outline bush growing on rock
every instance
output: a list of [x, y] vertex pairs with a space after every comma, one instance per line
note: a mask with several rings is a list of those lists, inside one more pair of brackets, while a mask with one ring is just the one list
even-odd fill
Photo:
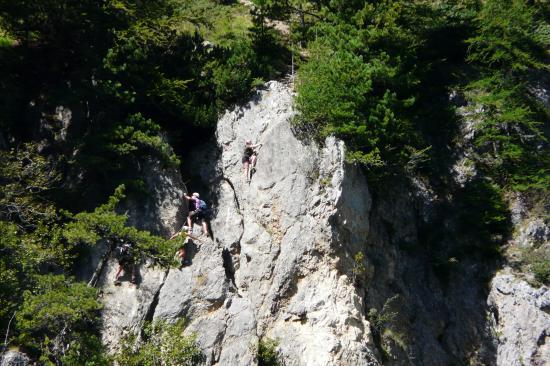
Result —
[[195, 336], [185, 336], [183, 333], [185, 329], [185, 323], [182, 319], [172, 324], [161, 320], [145, 324], [142, 332], [141, 339], [132, 333], [124, 337], [121, 342], [121, 352], [115, 357], [119, 364], [127, 366], [166, 366], [170, 365], [185, 366], [199, 365], [202, 359], [202, 354], [195, 341]]
[[258, 344], [258, 366], [280, 366], [281, 364], [279, 358], [279, 354], [277, 350], [278, 342], [275, 340], [267, 338], [261, 338]]
[[74, 365], [107, 365], [108, 361], [103, 355], [103, 347], [98, 337], [97, 322], [101, 305], [97, 299], [97, 290], [75, 281], [62, 275], [53, 275], [49, 274], [37, 276], [34, 288], [25, 291], [23, 303], [20, 310], [17, 314], [17, 324], [19, 333], [19, 341], [34, 355], [40, 355], [40, 360], [47, 365], [61, 364]]

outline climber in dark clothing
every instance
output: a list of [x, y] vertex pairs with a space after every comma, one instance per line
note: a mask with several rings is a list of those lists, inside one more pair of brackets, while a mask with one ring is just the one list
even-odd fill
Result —
[[191, 264], [190, 260], [186, 259], [186, 248], [188, 245], [190, 240], [196, 241], [200, 241], [199, 239], [193, 236], [188, 233], [189, 227], [184, 225], [181, 230], [172, 235], [169, 239], [170, 241], [185, 232], [185, 239], [183, 243], [177, 248], [176, 255], [177, 259], [180, 264], [180, 269], [187, 265]]
[[185, 240], [182, 245], [178, 248], [177, 255], [180, 266], [180, 269], [187, 265], [188, 265], [192, 264], [190, 260], [186, 258], [186, 248], [191, 238], [190, 236], [187, 236]]
[[116, 254], [118, 258], [118, 262], [119, 266], [117, 272], [115, 276], [115, 285], [119, 285], [122, 283], [118, 280], [123, 270], [125, 273], [129, 271], [131, 272], [131, 283], [136, 284], [135, 265], [132, 250], [132, 245], [128, 243], [124, 243], [116, 248]]
[[243, 154], [242, 160], [244, 175], [247, 182], [250, 182], [252, 169], [256, 169], [255, 168], [257, 157], [257, 152], [255, 149], [262, 146], [262, 144], [252, 144], [251, 140], [245, 140], [245, 148]]
[[203, 234], [209, 236], [207, 220], [207, 216], [208, 210], [205, 202], [201, 200], [199, 193], [195, 192], [191, 196], [183, 195], [187, 200], [189, 204], [189, 213], [187, 219], [188, 232], [192, 233], [193, 229], [193, 225], [195, 220], [200, 220], [203, 230]]

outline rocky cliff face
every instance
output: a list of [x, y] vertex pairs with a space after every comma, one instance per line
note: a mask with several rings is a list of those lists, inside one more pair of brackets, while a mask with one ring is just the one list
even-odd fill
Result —
[[[494, 279], [489, 299], [485, 286], [494, 270], [474, 261], [461, 263], [446, 284], [434, 272], [429, 253], [412, 251], [418, 244], [420, 222], [432, 220], [439, 213], [432, 207], [437, 198], [420, 180], [411, 186], [402, 184], [389, 188], [387, 196], [372, 200], [365, 177], [355, 168], [344, 163], [344, 144], [329, 137], [323, 147], [298, 141], [292, 132], [289, 121], [293, 114], [290, 86], [271, 81], [247, 104], [226, 113], [219, 121], [215, 141], [196, 150], [189, 167], [195, 190], [214, 208], [211, 223], [213, 239], [203, 237], [190, 245], [192, 264], [181, 269], [160, 269], [147, 262], [140, 266], [140, 285], [136, 288], [125, 282], [119, 288], [112, 285], [116, 262], [109, 258], [99, 281], [105, 306], [103, 313], [103, 339], [113, 352], [122, 333], [139, 330], [144, 320], [188, 318], [187, 333], [196, 333], [207, 365], [254, 365], [258, 363], [257, 348], [259, 340], [268, 338], [278, 341], [277, 349], [285, 365], [389, 365], [518, 364], [507, 356], [518, 342], [509, 332], [525, 331], [520, 338], [522, 360], [547, 360], [548, 310], [548, 291], [544, 288], [533, 290], [508, 278]], [[177, 172], [160, 170], [152, 161], [144, 171], [151, 193], [149, 202], [128, 202], [132, 224], [165, 235], [175, 232], [186, 216], [181, 200], [183, 185]], [[259, 152], [257, 168], [250, 184], [245, 182], [241, 164], [241, 156], [246, 138], [263, 145]], [[371, 323], [367, 319], [368, 309], [379, 309], [378, 318], [371, 313]], [[102, 253], [97, 253], [90, 265], [94, 268]], [[523, 326], [509, 328], [512, 321]], [[382, 320], [393, 313], [391, 322]], [[525, 358], [528, 352], [536, 358]]]
[[[200, 319], [200, 329], [215, 329], [221, 318], [220, 329], [207, 340], [199, 333], [199, 340], [205, 344], [218, 343], [208, 356], [220, 365], [237, 364], [248, 365], [254, 363], [254, 350], [259, 338], [266, 337], [278, 340], [280, 352], [287, 365], [347, 365], [376, 364], [369, 327], [364, 315], [363, 302], [350, 278], [350, 257], [361, 250], [369, 224], [368, 215], [371, 202], [365, 178], [353, 168], [345, 169], [343, 144], [330, 138], [323, 149], [299, 142], [291, 132], [289, 121], [292, 115], [292, 96], [288, 86], [273, 82], [250, 103], [227, 114], [219, 121], [217, 133], [217, 159], [212, 148], [203, 155], [195, 157], [195, 163], [204, 183], [211, 187], [211, 201], [215, 202], [216, 212], [212, 225], [216, 247], [223, 251], [227, 273], [229, 296], [215, 298], [225, 302], [217, 312], [206, 314], [178, 311]], [[249, 184], [245, 183], [241, 162], [245, 138], [263, 144], [258, 157], [257, 171]], [[162, 292], [158, 307], [165, 303]], [[158, 316], [167, 316], [166, 311], [159, 311]]]

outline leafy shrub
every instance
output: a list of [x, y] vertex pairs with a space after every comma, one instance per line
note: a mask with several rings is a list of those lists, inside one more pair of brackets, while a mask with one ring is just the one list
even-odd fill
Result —
[[[358, 27], [348, 23], [347, 14], [337, 14], [344, 18], [331, 22], [320, 22], [313, 29], [318, 37], [308, 45], [310, 56], [307, 63], [301, 66], [298, 75], [296, 105], [299, 113], [294, 121], [297, 128], [321, 141], [328, 135], [334, 135], [344, 140], [348, 149], [348, 160], [358, 162], [371, 169], [406, 164], [408, 153], [404, 146], [410, 145], [414, 146], [420, 143], [408, 116], [404, 113], [414, 102], [411, 88], [417, 83], [406, 60], [414, 58], [414, 49], [401, 47], [405, 44], [416, 44], [417, 35], [399, 23], [407, 23], [407, 10], [382, 3], [363, 7], [357, 15], [362, 25]], [[381, 174], [388, 169], [378, 169]]]
[[242, 98], [248, 96], [253, 82], [253, 71], [256, 67], [256, 56], [250, 42], [243, 40], [232, 45], [232, 48], [224, 51], [228, 56], [223, 59], [215, 61], [212, 65], [212, 80], [215, 86], [216, 95], [225, 103], [230, 103], [238, 101]]
[[468, 40], [470, 46], [468, 59], [478, 70], [480, 77], [468, 85], [469, 99], [479, 112], [477, 118], [480, 122], [476, 128], [475, 141], [479, 155], [478, 164], [488, 176], [493, 177], [500, 185], [517, 190], [547, 189], [550, 181], [550, 159], [545, 152], [548, 142], [548, 132], [546, 128], [548, 117], [547, 112], [528, 89], [536, 70], [547, 70], [545, 50], [549, 45], [539, 35], [540, 26], [545, 23], [543, 12], [538, 10], [538, 5], [531, 5], [521, 0], [485, 1], [477, 17], [478, 32]]
[[279, 359], [279, 355], [277, 350], [278, 342], [275, 340], [267, 338], [263, 338], [259, 340], [258, 349], [258, 366], [277, 366], [281, 365]]
[[12, 220], [22, 226], [31, 227], [41, 220], [46, 220], [55, 215], [54, 205], [48, 200], [46, 193], [52, 189], [60, 181], [60, 176], [56, 170], [54, 164], [39, 154], [37, 144], [28, 143], [10, 151], [0, 151], [0, 182], [2, 186], [0, 193], [0, 217], [8, 220]]
[[377, 334], [381, 334], [385, 328], [389, 326], [395, 319], [398, 313], [390, 310], [393, 305], [393, 303], [399, 298], [398, 294], [387, 299], [384, 304], [381, 310], [379, 311], [375, 308], [369, 309], [368, 315], [368, 319], [373, 329]]
[[135, 334], [130, 334], [124, 337], [121, 342], [121, 351], [116, 357], [117, 362], [122, 365], [131, 366], [141, 366], [146, 365], [153, 366], [176, 365], [186, 366], [199, 365], [203, 358], [202, 354], [195, 341], [195, 336], [183, 336], [184, 328], [184, 320], [180, 320], [175, 323], [171, 324], [164, 321], [156, 321], [152, 323], [145, 324], [143, 330], [142, 339], [138, 339]]
[[17, 226], [11, 223], [0, 221], [0, 318], [0, 329], [7, 329], [10, 319], [17, 309], [19, 304], [22, 299], [22, 291], [26, 288], [25, 277], [27, 268], [32, 275], [34, 264], [32, 261], [28, 261], [28, 256], [17, 234], [18, 231]]
[[157, 154], [163, 162], [177, 166], [180, 162], [171, 149], [169, 144], [160, 136], [160, 126], [156, 124], [150, 119], [145, 119], [139, 112], [129, 116], [126, 122], [115, 127], [110, 136], [105, 136], [108, 148], [117, 154], [119, 159], [124, 159], [135, 154], [136, 152], [141, 150], [145, 154]]
[[177, 245], [177, 241], [173, 242], [153, 235], [147, 231], [142, 231], [130, 226], [126, 226], [127, 216], [115, 213], [115, 208], [118, 203], [124, 196], [124, 186], [119, 186], [106, 204], [100, 206], [92, 212], [83, 212], [73, 215], [66, 213], [70, 218], [70, 222], [66, 223], [63, 228], [63, 236], [69, 243], [93, 245], [102, 238], [113, 241], [122, 239], [122, 240], [136, 244], [135, 249], [136, 255], [145, 255], [153, 258], [163, 265], [170, 265], [173, 261], [173, 255]]
[[550, 248], [546, 245], [543, 244], [542, 246], [529, 248], [522, 250], [521, 259], [524, 271], [533, 273], [535, 285], [548, 285], [550, 282]]
[[20, 332], [19, 341], [35, 352], [41, 351], [41, 360], [49, 364], [67, 363], [71, 360], [72, 364], [97, 365], [107, 364], [107, 360], [103, 358], [102, 353], [103, 349], [95, 331], [95, 326], [102, 305], [97, 301], [97, 290], [62, 275], [50, 275], [40, 275], [36, 279], [36, 285], [34, 289], [25, 291], [23, 303], [20, 310], [17, 314], [17, 324]]

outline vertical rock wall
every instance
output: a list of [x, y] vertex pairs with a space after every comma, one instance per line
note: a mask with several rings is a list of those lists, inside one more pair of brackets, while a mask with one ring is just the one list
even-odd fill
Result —
[[[419, 222], [432, 220], [438, 215], [434, 193], [420, 181], [388, 187], [388, 194], [372, 202], [365, 177], [355, 168], [344, 163], [344, 144], [330, 137], [322, 147], [296, 140], [289, 123], [293, 115], [291, 87], [272, 81], [247, 104], [226, 113], [219, 121], [215, 141], [198, 148], [188, 164], [197, 191], [213, 209], [211, 224], [213, 239], [202, 236], [188, 247], [188, 257], [193, 263], [181, 269], [160, 269], [145, 261], [140, 268], [141, 284], [136, 288], [125, 282], [119, 288], [112, 285], [116, 263], [109, 259], [99, 281], [105, 306], [103, 313], [103, 340], [115, 353], [120, 335], [139, 330], [144, 320], [187, 318], [187, 333], [196, 335], [207, 365], [257, 365], [257, 344], [263, 339], [274, 339], [285, 365], [441, 365], [476, 364], [491, 365], [542, 364], [548, 357], [548, 291], [544, 287], [537, 290], [502, 273], [493, 280], [490, 294], [484, 286], [495, 270], [474, 259], [459, 264], [446, 284], [434, 273], [430, 253], [410, 249], [419, 246]], [[160, 168], [159, 162], [148, 161], [142, 167], [150, 193], [146, 199], [127, 203], [131, 224], [164, 235], [170, 235], [181, 225], [186, 214], [181, 201], [183, 186], [179, 172]], [[373, 334], [365, 316], [370, 308], [382, 309], [386, 301], [397, 293], [401, 297], [390, 307], [396, 311], [395, 327], [380, 328]], [[259, 150], [257, 169], [250, 183], [245, 182], [241, 161], [245, 139], [264, 144]], [[356, 278], [356, 270], [363, 264], [367, 274]], [[365, 257], [358, 261], [353, 258], [361, 251]], [[194, 235], [201, 235], [201, 228], [195, 227]], [[94, 267], [102, 253], [96, 253]]]
[[[201, 192], [214, 206], [215, 212], [211, 224], [215, 240], [202, 242], [191, 266], [179, 271], [171, 270], [161, 291], [155, 317], [170, 318], [185, 316], [190, 320], [189, 332], [196, 332], [207, 357], [207, 364], [232, 365], [249, 365], [257, 363], [256, 352], [259, 339], [264, 337], [277, 340], [279, 352], [287, 365], [359, 365], [376, 364], [369, 327], [364, 315], [362, 299], [350, 278], [350, 266], [342, 266], [341, 261], [348, 261], [363, 245], [361, 238], [368, 230], [368, 215], [371, 202], [366, 181], [354, 168], [344, 169], [344, 144], [333, 139], [327, 140], [325, 148], [305, 145], [294, 137], [288, 122], [293, 114], [291, 92], [289, 86], [272, 81], [248, 104], [227, 113], [218, 123], [216, 147], [210, 146], [194, 157], [193, 169], [211, 192]], [[250, 184], [245, 182], [241, 161], [245, 139], [264, 144], [259, 151], [257, 169]]]

